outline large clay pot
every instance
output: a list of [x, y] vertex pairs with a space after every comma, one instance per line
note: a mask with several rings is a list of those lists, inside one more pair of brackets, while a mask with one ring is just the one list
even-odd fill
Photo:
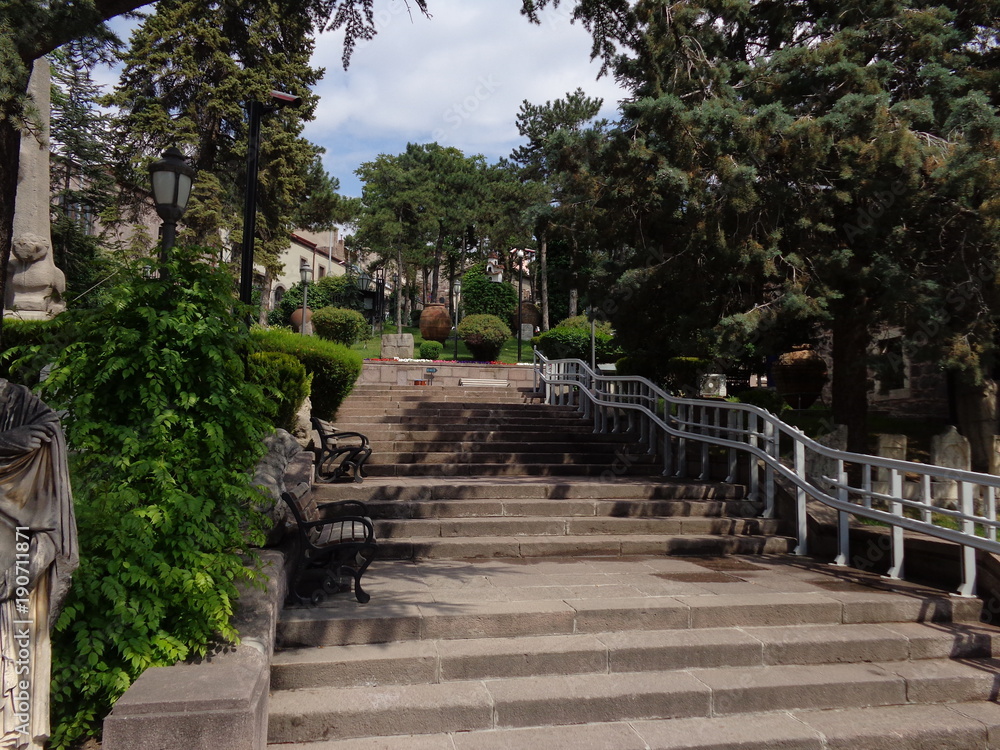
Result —
[[[300, 307], [294, 310], [290, 315], [290, 323], [293, 330], [298, 333], [302, 331], [302, 308]], [[312, 334], [312, 318], [313, 314], [311, 309], [306, 308], [306, 324], [305, 334]]]
[[425, 305], [421, 314], [419, 326], [421, 334], [424, 340], [437, 341], [443, 344], [451, 334], [452, 322], [446, 307], [443, 303], [431, 303]]
[[780, 355], [777, 361], [772, 367], [772, 375], [776, 390], [793, 409], [807, 409], [818, 399], [827, 380], [827, 367], [825, 361], [808, 345], [796, 346], [793, 351]]
[[[525, 301], [520, 304], [521, 324], [531, 324], [533, 329], [540, 328], [542, 320], [541, 311], [533, 302]], [[518, 311], [516, 308], [511, 319], [511, 328], [516, 330], [518, 322]]]

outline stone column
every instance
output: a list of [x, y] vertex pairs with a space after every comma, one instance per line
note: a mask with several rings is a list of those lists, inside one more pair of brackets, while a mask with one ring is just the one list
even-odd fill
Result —
[[48, 319], [64, 311], [65, 276], [53, 262], [50, 220], [49, 130], [50, 126], [50, 71], [48, 62], [44, 57], [35, 60], [29, 84], [28, 92], [38, 111], [39, 131], [22, 133], [13, 233], [13, 249], [10, 261], [4, 306], [4, 316], [28, 319]]
[[[959, 434], [955, 426], [949, 426], [945, 432], [932, 438], [931, 453], [930, 460], [932, 464], [942, 467], [969, 471], [971, 466], [971, 451], [969, 442], [966, 438]], [[932, 483], [932, 498], [941, 501], [942, 507], [957, 508], [958, 490], [956, 481], [946, 480]]]

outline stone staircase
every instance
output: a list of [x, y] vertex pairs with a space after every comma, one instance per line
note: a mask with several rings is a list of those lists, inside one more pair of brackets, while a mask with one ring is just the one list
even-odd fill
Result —
[[[737, 486], [663, 480], [651, 464], [637, 461], [619, 472], [603, 473], [628, 448], [620, 436], [599, 439], [568, 410], [529, 404], [527, 395], [499, 390], [360, 387], [338, 414], [338, 427], [365, 432], [373, 441], [372, 477], [361, 483], [317, 486], [321, 499], [364, 498], [377, 521], [381, 556], [365, 579], [373, 600], [365, 606], [344, 595], [314, 609], [288, 609], [282, 614], [272, 672], [269, 743], [294, 750], [652, 749], [673, 750], [827, 750], [1000, 748], [998, 631], [978, 623], [982, 603], [925, 586], [895, 582], [789, 555], [791, 544]], [[579, 466], [571, 460], [576, 450], [595, 459]]]

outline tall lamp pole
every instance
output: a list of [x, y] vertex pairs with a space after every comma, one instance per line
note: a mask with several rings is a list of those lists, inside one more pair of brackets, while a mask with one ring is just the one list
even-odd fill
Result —
[[307, 323], [307, 306], [308, 284], [312, 275], [312, 269], [310, 264], [303, 258], [300, 264], [300, 275], [303, 291], [302, 316], [301, 320], [300, 331], [300, 335], [306, 335]]
[[525, 254], [524, 249], [518, 249], [515, 254], [518, 265], [518, 272], [517, 329], [517, 361], [520, 362], [522, 354], [522, 311], [523, 269]]
[[247, 159], [247, 176], [246, 180], [243, 231], [241, 252], [240, 301], [247, 305], [251, 305], [253, 272], [254, 242], [256, 223], [256, 206], [259, 164], [260, 129], [262, 115], [286, 107], [298, 107], [303, 102], [301, 98], [288, 93], [272, 90], [270, 94], [271, 104], [267, 105], [259, 101], [248, 102], [248, 122], [249, 137]]
[[171, 147], [162, 153], [162, 158], [152, 163], [149, 168], [154, 200], [157, 213], [163, 222], [163, 229], [160, 253], [160, 261], [161, 267], [166, 265], [169, 257], [169, 251], [174, 247], [176, 239], [176, 224], [185, 212], [192, 188], [195, 169], [187, 164], [183, 155], [176, 147]]
[[456, 363], [458, 360], [458, 348], [459, 336], [458, 327], [460, 320], [459, 310], [461, 290], [461, 279], [455, 279], [453, 295], [455, 310], [454, 308], [455, 328], [454, 357]]

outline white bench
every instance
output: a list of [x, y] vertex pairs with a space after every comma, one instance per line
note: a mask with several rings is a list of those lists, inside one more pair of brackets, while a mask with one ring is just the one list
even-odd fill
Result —
[[497, 379], [487, 379], [461, 378], [459, 382], [459, 386], [484, 387], [509, 387], [509, 381]]

